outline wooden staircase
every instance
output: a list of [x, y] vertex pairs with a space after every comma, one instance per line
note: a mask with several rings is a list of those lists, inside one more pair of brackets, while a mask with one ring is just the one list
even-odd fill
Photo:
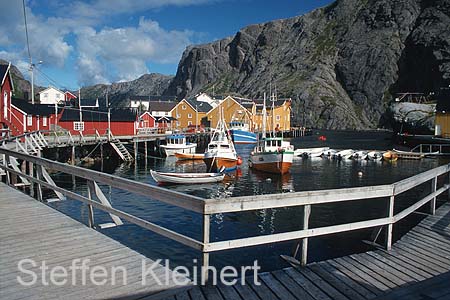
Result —
[[122, 142], [110, 134], [111, 138], [110, 140], [110, 144], [112, 147], [123, 161], [128, 162], [133, 162], [134, 160], [133, 156], [132, 156]]

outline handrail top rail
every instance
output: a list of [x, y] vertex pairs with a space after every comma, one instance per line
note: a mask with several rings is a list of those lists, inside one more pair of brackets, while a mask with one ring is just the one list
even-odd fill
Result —
[[397, 195], [425, 182], [450, 171], [450, 164], [443, 165], [391, 184], [321, 190], [287, 193], [258, 195], [226, 198], [222, 199], [214, 198], [207, 199], [132, 180], [104, 173], [29, 155], [1, 148], [0, 153], [30, 161], [61, 172], [71, 174], [88, 180], [92, 180], [143, 195], [162, 202], [203, 214], [227, 213], [263, 209], [330, 203], [388, 197]]
[[0, 148], [0, 154], [3, 154], [25, 160], [41, 166], [89, 180], [119, 188], [134, 193], [146, 196], [150, 196], [154, 199], [169, 204], [197, 212], [202, 213], [205, 199], [198, 197], [170, 190], [144, 183], [88, 169], [63, 163], [57, 162], [51, 160], [9, 150], [4, 148]]

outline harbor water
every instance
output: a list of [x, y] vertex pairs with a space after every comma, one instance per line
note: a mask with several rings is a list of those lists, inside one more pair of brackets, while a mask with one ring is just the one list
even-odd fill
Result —
[[[246, 162], [252, 149], [251, 145], [237, 145], [236, 149], [244, 162], [238, 171], [219, 184], [179, 185], [170, 185], [165, 188], [206, 198], [225, 198], [242, 196], [352, 187], [372, 185], [389, 184], [449, 162], [442, 159], [403, 160], [392, 163], [376, 161], [313, 159], [296, 159], [289, 174], [282, 176], [256, 172], [249, 169]], [[303, 207], [291, 207], [226, 214], [214, 214], [211, 220], [211, 241], [216, 241], [298, 230], [302, 227]], [[201, 240], [202, 226], [201, 215], [152, 200], [151, 194], [145, 197], [107, 186], [100, 186], [114, 207], [178, 232]], [[197, 251], [126, 222], [121, 226], [100, 231], [152, 259], [170, 259], [172, 266], [182, 265], [190, 267], [201, 261], [201, 253]], [[322, 147], [326, 146], [336, 149], [384, 150], [393, 148], [391, 132], [358, 132], [314, 131], [312, 136], [291, 139], [296, 148]], [[387, 206], [387, 199], [373, 199], [361, 201], [355, 201], [313, 206], [310, 221], [310, 227], [318, 227], [353, 222], [386, 216]], [[240, 266], [252, 264], [257, 259], [263, 271], [279, 269], [288, 265], [280, 258], [281, 254], [291, 254], [295, 242], [287, 242], [213, 253], [210, 259], [211, 264], [220, 267], [226, 265]], [[150, 169], [161, 171], [192, 172], [204, 172], [206, 168], [203, 161], [178, 163], [173, 156], [165, 159], [141, 156], [136, 165], [117, 165], [106, 162], [92, 167], [122, 177], [156, 185], [150, 174]], [[309, 239], [308, 261], [317, 261], [368, 250], [370, 246], [364, 240], [373, 240], [373, 230], [360, 230], [352, 232]], [[49, 204], [76, 219], [87, 223], [87, 206], [71, 200]], [[74, 180], [71, 176], [55, 174], [54, 177], [57, 184], [87, 195], [87, 185], [81, 180]], [[396, 200], [396, 211], [419, 198], [422, 192], [429, 190], [429, 186], [421, 186], [401, 196]], [[394, 227], [395, 239], [417, 222], [421, 216], [414, 214]], [[111, 222], [107, 214], [95, 210], [95, 223]], [[326, 141], [317, 139], [321, 135], [326, 136]], [[377, 241], [382, 243], [382, 233]]]

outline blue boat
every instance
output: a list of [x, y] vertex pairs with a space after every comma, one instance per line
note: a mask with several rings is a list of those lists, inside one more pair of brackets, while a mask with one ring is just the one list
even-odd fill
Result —
[[230, 123], [230, 132], [232, 139], [235, 144], [253, 144], [257, 143], [257, 134], [250, 131], [249, 126], [248, 124], [243, 122], [237, 121], [233, 121], [231, 122]]

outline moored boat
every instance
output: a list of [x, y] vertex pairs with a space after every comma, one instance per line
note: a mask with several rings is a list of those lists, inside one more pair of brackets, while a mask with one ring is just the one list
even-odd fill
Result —
[[151, 175], [154, 180], [159, 183], [165, 183], [188, 184], [209, 183], [220, 182], [224, 179], [225, 173], [177, 173], [163, 172], [159, 172], [152, 170], [150, 170]]
[[295, 149], [294, 154], [296, 156], [300, 156], [317, 157], [321, 156], [324, 152], [329, 150], [331, 148], [329, 147], [319, 147], [317, 148], [309, 148], [299, 149]]
[[239, 121], [233, 121], [231, 122], [230, 123], [230, 132], [232, 140], [235, 144], [255, 144], [257, 141], [257, 134], [253, 132], [251, 132], [248, 123], [241, 122]]
[[178, 160], [201, 160], [204, 158], [204, 154], [202, 153], [181, 153], [177, 152], [176, 151], [175, 156]]
[[293, 162], [294, 152], [294, 148], [288, 141], [284, 141], [282, 137], [266, 137], [266, 114], [265, 95], [264, 95], [263, 118], [263, 128], [262, 137], [258, 142], [253, 151], [251, 152], [249, 160], [249, 167], [260, 171], [272, 173], [283, 174], [288, 173]]
[[219, 121], [204, 155], [204, 159], [203, 159], [207, 166], [207, 170], [210, 172], [214, 172], [223, 168], [228, 171], [232, 170], [237, 168], [238, 162], [239, 159], [232, 141], [226, 124], [220, 116]]
[[159, 146], [163, 149], [166, 156], [174, 156], [176, 152], [177, 153], [185, 153], [190, 154], [195, 153], [197, 145], [196, 143], [191, 143], [187, 142], [186, 137], [185, 135], [181, 134], [173, 134], [169, 136], [168, 136], [166, 140], [168, 144]]
[[387, 161], [397, 161], [398, 157], [398, 154], [393, 151], [385, 151], [387, 152], [383, 153], [383, 159]]

